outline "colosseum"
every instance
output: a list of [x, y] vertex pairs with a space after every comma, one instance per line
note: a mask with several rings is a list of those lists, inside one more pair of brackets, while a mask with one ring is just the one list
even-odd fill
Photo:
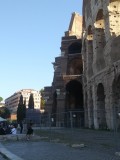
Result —
[[[73, 13], [71, 19], [68, 31], [65, 34], [61, 41], [61, 55], [55, 58], [55, 62], [53, 63], [54, 69], [54, 73], [53, 82], [51, 87], [46, 87], [45, 92], [48, 98], [46, 104], [49, 109], [49, 113], [51, 112], [54, 116], [52, 117], [55, 126], [60, 126], [66, 123], [69, 125], [73, 125], [73, 120], [75, 126], [80, 127], [82, 126], [90, 128], [99, 129], [116, 129], [120, 128], [120, 0], [83, 0], [83, 18], [76, 13]], [[67, 116], [63, 114], [59, 118], [58, 114], [63, 113], [68, 113]]]
[[105, 128], [109, 129], [120, 128], [120, 70], [120, 0], [83, 0], [83, 32], [82, 45], [83, 43], [82, 49], [84, 69], [83, 74], [83, 79], [84, 85], [83, 89], [84, 93], [84, 99], [85, 119], [85, 125], [91, 128], [99, 129], [100, 128], [104, 129]]

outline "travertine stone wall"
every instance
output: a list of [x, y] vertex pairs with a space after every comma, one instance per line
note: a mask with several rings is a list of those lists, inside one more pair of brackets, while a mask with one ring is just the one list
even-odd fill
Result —
[[119, 128], [120, 124], [118, 114], [120, 111], [120, 84], [119, 86], [120, 78], [120, 21], [120, 0], [83, 0], [83, 43], [82, 41], [83, 47], [82, 52], [83, 56], [84, 82], [84, 104], [86, 112], [85, 113], [85, 118], [86, 122], [85, 123], [89, 128], [93, 127], [97, 129], [100, 128], [105, 129], [109, 128], [110, 129]]

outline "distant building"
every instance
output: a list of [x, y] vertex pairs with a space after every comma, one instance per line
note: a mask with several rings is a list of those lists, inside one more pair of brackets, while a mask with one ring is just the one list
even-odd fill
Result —
[[37, 109], [41, 111], [41, 106], [40, 108], [41, 100], [41, 96], [39, 92], [40, 91], [38, 91], [31, 89], [23, 89], [21, 90], [16, 92], [12, 95], [6, 99], [5, 100], [5, 107], [6, 107], [10, 110], [11, 114], [16, 114], [19, 101], [21, 95], [23, 96], [23, 100], [26, 100], [26, 108], [28, 108], [29, 98], [29, 97], [31, 93], [33, 94], [34, 102], [34, 109]]
[[0, 107], [4, 107], [5, 105], [6, 104], [1, 102], [0, 105]]

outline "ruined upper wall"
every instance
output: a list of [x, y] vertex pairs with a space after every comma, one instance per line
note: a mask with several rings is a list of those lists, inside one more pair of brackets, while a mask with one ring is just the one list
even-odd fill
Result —
[[81, 17], [78, 13], [74, 12], [73, 14], [72, 12], [71, 20], [69, 26], [68, 31], [65, 32], [65, 36], [76, 36], [80, 38], [81, 38], [82, 34], [82, 15]]
[[91, 14], [91, 0], [83, 0], [83, 6], [82, 10], [83, 14], [83, 29], [85, 26], [85, 16], [87, 15], [91, 16], [88, 14]]

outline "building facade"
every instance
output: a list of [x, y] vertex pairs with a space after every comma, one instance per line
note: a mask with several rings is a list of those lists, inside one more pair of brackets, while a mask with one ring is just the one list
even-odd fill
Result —
[[31, 89], [23, 89], [19, 91], [14, 93], [14, 94], [6, 99], [5, 100], [5, 107], [6, 107], [10, 110], [12, 114], [16, 114], [18, 105], [20, 98], [21, 94], [23, 96], [23, 100], [26, 100], [26, 108], [28, 108], [29, 98], [31, 93], [33, 94], [34, 102], [34, 108], [40, 110], [41, 110], [40, 106], [41, 102], [41, 96], [39, 92], [40, 91], [38, 91]]
[[105, 129], [109, 129], [120, 128], [120, 121], [119, 117], [120, 107], [120, 0], [83, 0], [83, 28], [82, 49], [84, 69], [83, 75], [84, 75], [83, 79], [84, 83], [84, 99], [85, 119], [85, 125], [91, 128], [100, 129], [98, 128]]

